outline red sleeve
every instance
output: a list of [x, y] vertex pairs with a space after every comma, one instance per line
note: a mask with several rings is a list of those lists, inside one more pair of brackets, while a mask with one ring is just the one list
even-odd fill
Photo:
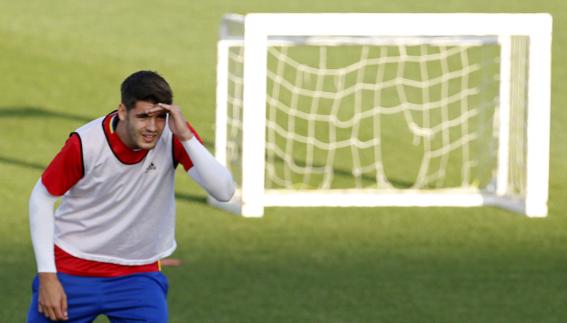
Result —
[[[187, 172], [193, 165], [193, 164], [185, 149], [177, 137], [173, 136], [173, 152], [174, 162], [177, 164], [181, 163]], [[203, 143], [200, 137], [191, 125], [188, 122], [187, 125], [188, 127], [199, 142]]]
[[42, 181], [50, 194], [57, 196], [61, 196], [83, 177], [84, 172], [82, 156], [81, 141], [79, 136], [77, 133], [73, 133], [68, 139], [63, 147], [42, 174]]

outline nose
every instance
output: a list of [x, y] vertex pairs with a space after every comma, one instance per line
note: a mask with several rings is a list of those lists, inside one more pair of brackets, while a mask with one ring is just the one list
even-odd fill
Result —
[[156, 118], [151, 117], [147, 119], [149, 120], [148, 121], [147, 126], [146, 128], [150, 131], [155, 131], [156, 129]]

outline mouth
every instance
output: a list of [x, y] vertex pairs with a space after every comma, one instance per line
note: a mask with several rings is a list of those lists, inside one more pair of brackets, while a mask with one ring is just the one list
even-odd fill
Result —
[[147, 134], [142, 134], [143, 141], [146, 143], [150, 143], [154, 142], [157, 136], [157, 134], [151, 134], [145, 133]]

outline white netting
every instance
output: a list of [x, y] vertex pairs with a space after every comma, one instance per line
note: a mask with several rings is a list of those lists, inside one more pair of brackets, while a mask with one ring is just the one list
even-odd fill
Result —
[[[396, 40], [396, 44], [379, 44], [361, 45], [358, 38], [355, 45], [322, 45], [270, 46], [268, 56], [268, 66], [266, 156], [266, 188], [308, 189], [361, 188], [411, 188], [482, 187], [487, 185], [493, 175], [496, 155], [495, 135], [492, 127], [498, 101], [498, 47], [493, 44], [483, 44], [480, 40], [449, 44], [439, 41], [417, 44], [413, 41]], [[243, 55], [241, 47], [235, 46], [229, 52], [229, 99], [228, 155], [233, 173], [239, 176], [240, 167], [242, 104], [242, 73]]]

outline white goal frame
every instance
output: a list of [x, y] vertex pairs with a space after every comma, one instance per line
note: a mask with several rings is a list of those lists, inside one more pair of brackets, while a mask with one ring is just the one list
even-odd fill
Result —
[[[215, 155], [222, 164], [227, 165], [227, 108], [228, 50], [236, 44], [244, 47], [244, 74], [242, 134], [242, 185], [233, 200], [227, 203], [221, 203], [210, 197], [209, 202], [244, 216], [255, 217], [263, 216], [265, 206], [448, 206], [461, 207], [493, 205], [513, 210], [531, 217], [543, 217], [547, 215], [549, 164], [552, 16], [545, 13], [528, 14], [466, 13], [399, 13], [393, 14], [363, 13], [257, 13], [244, 16], [225, 16], [224, 21], [244, 19], [244, 36], [242, 40], [231, 37], [221, 26], [221, 38], [218, 44], [216, 127]], [[286, 36], [367, 36], [372, 37], [391, 36], [497, 36], [501, 49], [499, 119], [504, 126], [500, 127], [496, 187], [494, 194], [481, 191], [435, 190], [367, 190], [363, 189], [303, 190], [266, 190], [265, 186], [267, 50], [270, 39]], [[510, 40], [512, 36], [524, 36], [528, 38], [527, 130], [526, 189], [525, 198], [518, 200], [504, 196], [508, 179], [509, 130]]]

